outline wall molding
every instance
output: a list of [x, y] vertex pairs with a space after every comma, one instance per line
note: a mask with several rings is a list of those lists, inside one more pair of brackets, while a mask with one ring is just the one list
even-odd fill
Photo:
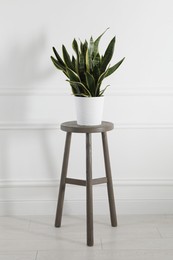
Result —
[[60, 123], [56, 122], [48, 121], [50, 120], [43, 121], [39, 120], [27, 121], [29, 120], [24, 121], [25, 120], [21, 121], [0, 121], [0, 130], [55, 130], [60, 129]]
[[[60, 129], [60, 122], [55, 122], [47, 120], [42, 121], [40, 120], [35, 120], [31, 121], [25, 120], [27, 121], [22, 120], [24, 121], [0, 121], [0, 130], [55, 130]], [[120, 123], [114, 123], [114, 128], [117, 130], [125, 130], [142, 129], [147, 130], [147, 129], [151, 130], [158, 129], [166, 130], [173, 129], [173, 123], [146, 123], [122, 123], [118, 122]]]
[[[0, 96], [57, 96], [71, 96], [70, 91], [69, 91], [63, 87], [56, 87], [44, 86], [39, 88], [35, 87], [8, 87], [0, 88]], [[166, 88], [163, 85], [163, 88], [155, 89], [147, 87], [139, 87], [141, 86], [134, 88], [128, 87], [130, 88], [119, 87], [115, 89], [117, 90], [111, 90], [107, 91], [106, 95], [109, 96], [173, 96], [173, 91], [172, 87]]]
[[[116, 206], [118, 214], [173, 214], [173, 179], [151, 179], [153, 180], [148, 179], [122, 180], [118, 179], [113, 181], [114, 186]], [[43, 214], [47, 215], [51, 214], [55, 215], [56, 210], [59, 180], [0, 180], [0, 215], [38, 215]], [[68, 185], [64, 205], [64, 214], [75, 215], [85, 215], [86, 211], [85, 209], [86, 205], [85, 196], [85, 188], [73, 185]], [[94, 186], [94, 214], [109, 215], [108, 203], [106, 189], [106, 184]]]
[[[51, 180], [47, 180], [41, 179], [43, 180], [0, 180], [0, 188], [13, 188], [18, 187], [16, 188], [31, 187], [58, 187], [59, 185], [59, 180], [55, 179]], [[136, 186], [173, 186], [173, 178], [171, 179], [114, 179], [113, 181], [113, 185], [118, 187], [119, 186], [131, 186], [129, 187]]]
[[124, 89], [119, 88], [115, 90], [108, 92], [108, 95], [111, 96], [145, 96], [143, 97], [148, 96], [173, 96], [173, 89], [164, 89], [166, 88], [160, 89], [154, 89], [150, 88], [150, 90], [148, 87], [144, 88], [138, 87], [140, 88], [134, 88]]
[[70, 95], [70, 92], [67, 94], [62, 87], [52, 88], [48, 86], [49, 87], [42, 87], [38, 88], [30, 87], [19, 87], [21, 88], [12, 87], [0, 88], [0, 96], [57, 96], [55, 95], [65, 96]]
[[147, 123], [115, 123], [114, 127], [118, 130], [118, 129], [122, 130], [120, 129], [128, 129], [126, 130], [135, 129], [150, 129], [148, 130], [161, 129], [165, 130], [169, 129], [173, 129], [173, 123], [149, 123], [145, 122]]

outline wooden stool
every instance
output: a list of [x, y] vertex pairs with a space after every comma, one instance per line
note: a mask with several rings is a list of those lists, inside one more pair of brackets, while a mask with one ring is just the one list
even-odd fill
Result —
[[[109, 155], [107, 137], [107, 131], [113, 130], [114, 126], [113, 123], [107, 122], [102, 122], [102, 124], [97, 126], [84, 126], [78, 125], [74, 120], [70, 122], [66, 122], [61, 124], [61, 130], [66, 131], [66, 139], [64, 153], [62, 169], [58, 200], [56, 216], [55, 223], [55, 227], [60, 227], [61, 225], [62, 214], [64, 198], [65, 190], [66, 183], [75, 185], [86, 186], [86, 203], [87, 209], [86, 207], [87, 213], [87, 246], [93, 246], [94, 242], [93, 233], [93, 198], [92, 185], [98, 184], [107, 183], [107, 186], [109, 203], [111, 222], [112, 226], [115, 227], [117, 226], [117, 221], [113, 189], [111, 171]], [[71, 137], [72, 133], [86, 133], [86, 181], [84, 180], [69, 178], [67, 178], [67, 172], [69, 156]], [[104, 156], [105, 165], [106, 177], [99, 178], [95, 179], [92, 179], [92, 149], [91, 134], [93, 133], [101, 133], [102, 137], [103, 150]]]

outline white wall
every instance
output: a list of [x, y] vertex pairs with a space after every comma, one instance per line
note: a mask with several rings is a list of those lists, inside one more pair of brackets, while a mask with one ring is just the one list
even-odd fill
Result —
[[[65, 134], [59, 128], [61, 122], [75, 119], [73, 100], [69, 87], [63, 75], [52, 66], [50, 59], [52, 45], [60, 50], [63, 42], [72, 52], [71, 43], [74, 37], [84, 39], [91, 35], [95, 38], [108, 27], [111, 27], [103, 37], [100, 47], [101, 52], [113, 36], [117, 36], [116, 52], [114, 57], [113, 63], [126, 56], [124, 63], [115, 74], [106, 80], [105, 84], [111, 84], [106, 96], [104, 119], [114, 122], [115, 130], [109, 133], [110, 153], [118, 214], [145, 213], [173, 213], [173, 112], [173, 37], [172, 33], [173, 23], [173, 4], [171, 0], [112, 0], [104, 1], [94, 0], [83, 1], [79, 0], [69, 1], [46, 0], [42, 1], [0, 0], [0, 148], [0, 214], [54, 214], [55, 210], [64, 144]], [[70, 176], [84, 177], [85, 173], [84, 160], [85, 156], [84, 145], [84, 136], [74, 136], [72, 146], [69, 169]], [[85, 189], [74, 186], [68, 186], [64, 211], [69, 214], [85, 214]], [[107, 206], [106, 190], [104, 185], [95, 186], [95, 213], [104, 214]], [[100, 140], [100, 136], [94, 135], [94, 175], [99, 176], [103, 171], [102, 154]]]

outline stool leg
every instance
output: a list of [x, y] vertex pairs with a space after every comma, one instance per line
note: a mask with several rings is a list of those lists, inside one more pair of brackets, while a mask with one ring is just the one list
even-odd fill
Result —
[[102, 135], [103, 150], [104, 154], [105, 167], [107, 180], [107, 186], [109, 202], [110, 213], [111, 221], [112, 226], [115, 227], [117, 226], [117, 219], [115, 205], [114, 195], [113, 188], [112, 179], [110, 163], [109, 152], [108, 147], [107, 136], [106, 132], [103, 132]]
[[94, 242], [93, 235], [93, 203], [92, 184], [92, 149], [91, 134], [87, 133], [86, 134], [86, 191], [87, 215], [87, 245], [89, 246], [93, 246]]
[[64, 153], [62, 169], [61, 176], [60, 186], [59, 189], [59, 193], [57, 207], [55, 223], [55, 227], [60, 227], [61, 225], [62, 214], [64, 198], [65, 190], [65, 180], [67, 175], [67, 171], [68, 165], [69, 155], [71, 139], [71, 133], [67, 132], [66, 137]]

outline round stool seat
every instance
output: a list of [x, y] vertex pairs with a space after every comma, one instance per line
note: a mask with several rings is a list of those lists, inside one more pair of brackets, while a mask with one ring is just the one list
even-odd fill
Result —
[[70, 122], [65, 122], [61, 124], [61, 130], [68, 132], [79, 133], [97, 133], [111, 131], [114, 127], [113, 123], [104, 121], [102, 121], [102, 124], [94, 126], [92, 126], [78, 125], [76, 121], [68, 121]]

